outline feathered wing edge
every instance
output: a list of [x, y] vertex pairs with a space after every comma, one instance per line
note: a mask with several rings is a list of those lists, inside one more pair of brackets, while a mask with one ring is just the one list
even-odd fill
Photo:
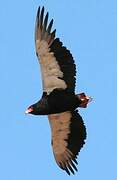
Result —
[[48, 116], [51, 128], [52, 134], [52, 143], [54, 156], [57, 163], [60, 168], [66, 171], [69, 176], [71, 172], [73, 175], [77, 169], [76, 165], [78, 164], [76, 158], [79, 153], [85, 142], [86, 136], [86, 129], [82, 118], [77, 111], [69, 112], [70, 111], [66, 112], [65, 112], [57, 114], [53, 114]]
[[58, 62], [59, 65], [62, 72], [63, 72], [63, 76], [62, 79], [64, 80], [67, 85], [68, 91], [72, 93], [74, 93], [75, 89], [76, 79], [76, 66], [74, 62], [74, 59], [70, 51], [64, 46], [63, 47], [63, 43], [58, 39], [60, 38], [56, 38], [53, 42], [50, 47], [50, 52], [53, 52], [57, 62]]
[[35, 28], [35, 38], [36, 48], [37, 46], [37, 42], [43, 40], [45, 40], [48, 44], [48, 46], [50, 46], [54, 40], [56, 31], [56, 29], [55, 29], [51, 32], [52, 27], [53, 23], [53, 19], [51, 20], [49, 24], [48, 23], [48, 19], [49, 15], [48, 11], [46, 14], [44, 19], [44, 8], [43, 6], [41, 10], [40, 5], [37, 12], [37, 14]]

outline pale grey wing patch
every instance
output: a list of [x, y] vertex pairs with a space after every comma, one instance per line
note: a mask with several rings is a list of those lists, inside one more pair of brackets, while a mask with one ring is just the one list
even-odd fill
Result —
[[70, 121], [70, 114], [69, 112], [65, 112], [63, 113], [48, 115], [49, 120], [51, 128], [52, 134], [53, 147], [54, 151], [56, 154], [60, 154], [64, 152], [65, 152], [66, 146], [67, 148], [67, 142], [64, 140], [68, 138], [68, 134], [70, 133], [69, 129]]
[[67, 87], [67, 86], [64, 80], [60, 79], [63, 77], [63, 72], [61, 71], [57, 61], [56, 60], [56, 59], [53, 52], [49, 52], [49, 50], [48, 45], [46, 41], [42, 40], [41, 43], [38, 44], [38, 42], [36, 43], [40, 46], [37, 46], [37, 50], [39, 57], [39, 61], [41, 68], [42, 77], [43, 85], [43, 91], [47, 92], [47, 94], [50, 94], [53, 90], [57, 88], [60, 89], [66, 89]]
[[41, 10], [39, 6], [36, 19], [35, 35], [36, 53], [38, 57], [41, 68], [42, 77], [43, 87], [43, 91], [46, 91], [47, 93], [48, 94], [52, 92], [53, 90], [57, 88], [62, 89], [66, 89], [67, 87], [67, 86], [65, 82], [62, 78], [63, 78], [63, 72], [62, 72], [58, 63], [56, 60], [56, 59], [53, 52], [50, 52], [50, 48], [49, 47], [52, 43], [54, 41], [55, 35], [56, 30], [55, 29], [52, 33], [51, 31], [53, 23], [53, 18], [50, 22], [48, 26], [48, 18], [49, 16], [48, 11], [45, 17], [44, 16], [44, 6]]
[[70, 176], [70, 172], [72, 172], [74, 175], [74, 170], [78, 171], [77, 170], [77, 169], [74, 163], [74, 162], [77, 163], [73, 154], [67, 147], [68, 145], [67, 141], [69, 137], [70, 131], [70, 126], [72, 114], [68, 111], [69, 112], [65, 112], [57, 114], [53, 114], [48, 116], [51, 128], [52, 134], [52, 143], [54, 156], [57, 163], [59, 167], [66, 171]]

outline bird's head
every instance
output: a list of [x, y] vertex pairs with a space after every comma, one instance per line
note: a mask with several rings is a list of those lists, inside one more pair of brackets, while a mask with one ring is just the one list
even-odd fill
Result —
[[25, 110], [25, 114], [29, 114], [38, 115], [40, 114], [40, 109], [38, 108], [38, 104], [36, 103], [28, 107], [26, 111]]
[[40, 102], [39, 100], [37, 103], [33, 104], [27, 108], [27, 111], [26, 109], [25, 114], [29, 114], [38, 115], [44, 115], [43, 109], [44, 111], [45, 109], [45, 105], [44, 108]]

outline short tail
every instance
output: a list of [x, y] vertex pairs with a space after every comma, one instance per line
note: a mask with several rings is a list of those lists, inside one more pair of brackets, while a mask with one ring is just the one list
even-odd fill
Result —
[[88, 96], [85, 95], [85, 93], [81, 93], [76, 95], [81, 101], [80, 105], [79, 106], [79, 107], [84, 108], [86, 108], [88, 104], [88, 103], [92, 101], [92, 98]]

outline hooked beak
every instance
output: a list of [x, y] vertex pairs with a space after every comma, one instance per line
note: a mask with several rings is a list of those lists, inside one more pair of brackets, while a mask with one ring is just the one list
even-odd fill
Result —
[[33, 110], [33, 108], [31, 107], [29, 108], [25, 111], [25, 114], [28, 114], [32, 112]]

